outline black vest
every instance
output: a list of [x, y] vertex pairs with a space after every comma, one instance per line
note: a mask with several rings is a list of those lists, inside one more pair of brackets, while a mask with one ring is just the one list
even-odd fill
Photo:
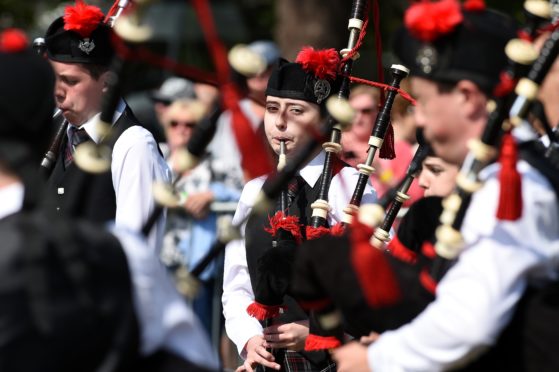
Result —
[[[258, 273], [258, 262], [264, 252], [268, 247], [272, 247], [272, 238], [270, 234], [264, 231], [264, 227], [269, 226], [268, 220], [268, 216], [252, 216], [247, 220], [245, 239], [247, 263], [253, 289], [256, 293], [255, 287], [260, 280], [260, 276]], [[288, 215], [293, 216], [298, 216], [300, 221], [303, 225], [301, 230], [305, 239], [304, 227], [311, 224], [312, 211], [311, 204], [317, 199], [320, 189], [322, 175], [312, 188], [306, 183], [299, 191], [288, 210]], [[298, 304], [294, 298], [290, 295], [288, 290], [283, 304], [288, 309], [277, 318], [278, 322], [283, 323], [287, 323], [309, 319], [308, 315]], [[303, 351], [298, 352], [311, 362], [318, 371], [328, 366], [331, 362], [329, 355], [326, 351], [314, 351], [310, 352]], [[337, 175], [342, 168], [347, 165], [336, 158], [333, 169], [333, 176]], [[294, 260], [293, 252], [290, 252], [288, 257], [282, 255], [281, 259], [288, 261], [289, 266]], [[277, 266], [283, 265], [279, 262]]]
[[[47, 182], [47, 199], [50, 208], [60, 211], [70, 210], [74, 212], [78, 209], [77, 202], [79, 205], [79, 215], [89, 220], [97, 222], [106, 222], [114, 219], [116, 212], [116, 198], [112, 181], [112, 175], [111, 171], [100, 174], [88, 176], [87, 185], [77, 185], [76, 180], [84, 173], [73, 162], [65, 169], [64, 157], [68, 139], [66, 135], [60, 146], [58, 157], [53, 170]], [[111, 148], [125, 130], [135, 125], [140, 125], [127, 105], [122, 114], [113, 126], [114, 133], [112, 142], [108, 144]], [[87, 194], [83, 189], [79, 186], [87, 187]], [[73, 194], [74, 190], [81, 195]]]

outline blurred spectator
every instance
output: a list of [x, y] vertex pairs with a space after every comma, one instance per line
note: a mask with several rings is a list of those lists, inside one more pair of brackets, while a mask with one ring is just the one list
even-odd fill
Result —
[[[181, 207], [168, 212], [168, 221], [163, 245], [162, 260], [174, 273], [180, 275], [181, 270], [190, 270], [206, 255], [216, 238], [218, 213], [212, 210], [212, 202], [236, 202], [240, 196], [239, 191], [227, 187], [217, 179], [222, 179], [213, 168], [213, 154], [208, 153], [197, 167], [180, 175], [173, 175], [176, 180], [176, 189], [181, 199]], [[183, 98], [175, 100], [161, 111], [160, 119], [165, 131], [167, 143], [160, 145], [166, 160], [171, 164], [176, 151], [186, 145], [192, 135], [195, 127], [204, 114], [205, 105], [196, 99], [187, 99], [193, 91]], [[202, 273], [200, 291], [192, 302], [193, 310], [199, 318], [210, 336], [219, 334], [220, 322], [214, 320], [220, 318], [221, 309], [214, 307], [214, 296], [220, 297], [220, 283], [216, 283], [216, 278], [222, 271], [222, 262], [212, 262]]]
[[342, 134], [343, 160], [355, 167], [359, 164], [365, 162], [369, 146], [368, 142], [371, 135], [374, 124], [379, 111], [380, 98], [379, 89], [365, 85], [356, 85], [351, 91], [349, 101], [351, 106], [355, 111], [355, 116], [350, 130]]
[[[371, 182], [380, 197], [390, 188], [396, 186], [404, 176], [415, 151], [415, 126], [413, 122], [413, 115], [410, 116], [409, 103], [398, 95], [391, 111], [391, 121], [394, 128], [394, 141], [396, 158], [391, 160], [378, 158], [378, 152], [373, 163], [376, 171], [371, 177]], [[357, 85], [351, 90], [349, 102], [354, 109], [356, 114], [350, 130], [342, 134], [343, 160], [354, 166], [365, 162], [369, 146], [368, 142], [372, 132], [376, 118], [379, 112], [380, 96], [378, 89], [367, 85]], [[406, 206], [422, 196], [422, 191], [415, 182], [409, 190], [410, 200], [406, 202]]]
[[[248, 55], [262, 59], [264, 67], [263, 71], [254, 75], [244, 76], [237, 70], [243, 70], [243, 68], [232, 63], [234, 78], [244, 91], [245, 98], [240, 101], [240, 106], [242, 111], [251, 123], [254, 130], [265, 141], [263, 130], [263, 120], [265, 108], [265, 91], [273, 66], [278, 60], [280, 56], [279, 50], [274, 42], [261, 40], [247, 45]], [[209, 149], [215, 155], [214, 168], [229, 175], [229, 187], [234, 187], [241, 191], [246, 181], [241, 165], [241, 156], [236, 142], [231, 120], [231, 115], [230, 111], [224, 111], [218, 119], [217, 131]]]
[[170, 77], [163, 82], [159, 89], [152, 92], [150, 96], [154, 104], [154, 110], [160, 123], [163, 116], [170, 105], [173, 101], [181, 99], [192, 100], [196, 98], [195, 88], [194, 83], [186, 79], [178, 77]]

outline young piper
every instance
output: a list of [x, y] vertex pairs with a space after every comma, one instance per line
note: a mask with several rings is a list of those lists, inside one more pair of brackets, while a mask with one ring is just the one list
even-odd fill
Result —
[[[110, 40], [111, 28], [103, 22], [104, 16], [100, 9], [78, 0], [75, 5], [66, 7], [64, 16], [57, 18], [49, 27], [45, 36], [46, 54], [55, 72], [56, 82], [54, 93], [57, 108], [62, 112], [60, 118], [68, 123], [67, 132], [61, 144], [59, 155], [48, 181], [49, 196], [57, 198], [55, 208], [63, 211], [65, 204], [65, 196], [71, 191], [78, 169], [73, 160], [74, 149], [82, 142], [90, 140], [98, 143], [104, 138], [95, 124], [100, 113], [103, 99], [108, 89], [109, 67], [114, 55]], [[114, 143], [111, 160], [111, 172], [96, 177], [95, 193], [91, 193], [82, 203], [85, 217], [98, 222], [115, 221], [116, 225], [139, 231], [156, 205], [151, 192], [152, 183], [170, 181], [170, 172], [151, 133], [142, 127], [126, 103], [121, 98], [114, 115], [112, 129], [118, 136]], [[159, 250], [162, 241], [164, 216], [158, 222], [150, 238], [150, 246], [155, 250]]]
[[[334, 366], [326, 352], [302, 352], [309, 332], [308, 317], [289, 296], [285, 297], [289, 304], [288, 309], [269, 327], [264, 327], [247, 313], [247, 307], [255, 301], [255, 289], [261, 284], [255, 274], [258, 250], [271, 246], [271, 241], [260, 241], [263, 225], [249, 221], [245, 229], [247, 238], [254, 234], [254, 239], [232, 241], [226, 248], [225, 258], [223, 303], [227, 334], [236, 345], [245, 362], [237, 371], [253, 371], [257, 365], [277, 369], [313, 371], [334, 370]], [[305, 63], [301, 53], [294, 64], [282, 60], [272, 73], [266, 92], [266, 109], [264, 120], [266, 137], [274, 152], [278, 155], [283, 142], [288, 162], [310, 137], [310, 133], [317, 130], [325, 118], [325, 100], [335, 92], [338, 54], [332, 49], [327, 51], [306, 51], [307, 55], [317, 56], [319, 60], [331, 60], [330, 74], [321, 74], [309, 63]], [[325, 153], [318, 150], [315, 155], [298, 173], [298, 191], [292, 190], [295, 197], [288, 207], [289, 215], [297, 215], [303, 227], [310, 222], [311, 214], [310, 204], [314, 202], [318, 193]], [[357, 171], [338, 161], [329, 191], [329, 201], [332, 209], [328, 215], [330, 226], [341, 221], [342, 211], [349, 201], [358, 176]], [[240, 223], [250, 212], [266, 177], [261, 177], [249, 181], [244, 188], [233, 223]], [[375, 193], [369, 185], [363, 197], [364, 202], [374, 202], [377, 198]], [[273, 355], [267, 347], [280, 352]]]
[[143, 237], [126, 229], [113, 228], [109, 231], [90, 222], [66, 216], [42, 206], [43, 186], [37, 170], [51, 128], [54, 105], [53, 91], [55, 79], [51, 66], [28, 47], [26, 36], [19, 29], [0, 31], [0, 80], [4, 82], [0, 110], [0, 235], [3, 253], [0, 258], [0, 281], [5, 284], [0, 288], [0, 332], [3, 336], [0, 351], [0, 371], [26, 371], [62, 372], [69, 371], [97, 371], [101, 368], [108, 371], [215, 371], [219, 369], [218, 360], [201, 325], [173, 287], [154, 253], [147, 246]]
[[[487, 348], [496, 343], [498, 336], [511, 319], [517, 303], [528, 286], [548, 282], [557, 276], [557, 259], [559, 255], [557, 196], [545, 176], [526, 161], [519, 161], [517, 169], [522, 179], [522, 213], [519, 219], [503, 221], [496, 218], [500, 182], [499, 177], [500, 164], [494, 163], [482, 170], [480, 177], [484, 184], [473, 196], [461, 228], [464, 246], [459, 258], [437, 286], [436, 299], [412, 322], [394, 331], [384, 332], [369, 348], [353, 343], [336, 350], [334, 357], [341, 371], [435, 371], [452, 369], [471, 361]], [[464, 10], [457, 1], [444, 0], [439, 2], [415, 4], [406, 15], [407, 29], [400, 30], [396, 42], [396, 53], [412, 70], [412, 89], [417, 99], [415, 119], [437, 155], [446, 161], [460, 166], [466, 157], [468, 141], [480, 137], [488, 118], [487, 101], [506, 63], [504, 46], [515, 35], [511, 20], [493, 11], [485, 9], [482, 2], [465, 2], [471, 6]], [[499, 363], [522, 356], [509, 353]], [[430, 20], [436, 22], [438, 27], [420, 27]], [[427, 29], [440, 32], [431, 35]], [[511, 370], [502, 366], [496, 369]]]

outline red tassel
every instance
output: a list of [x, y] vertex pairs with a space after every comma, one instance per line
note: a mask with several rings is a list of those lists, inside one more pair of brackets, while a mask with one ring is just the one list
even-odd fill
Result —
[[346, 225], [342, 223], [338, 223], [332, 227], [330, 231], [330, 233], [333, 237], [334, 236], [338, 237], [343, 235], [346, 229], [345, 228]]
[[387, 260], [382, 251], [373, 247], [370, 243], [370, 228], [356, 221], [352, 226], [350, 238], [351, 240], [351, 261], [365, 297], [370, 306], [375, 307], [389, 306], [396, 303], [400, 298], [400, 290], [393, 272]]
[[437, 286], [437, 282], [433, 279], [427, 271], [426, 269], [423, 269], [420, 274], [419, 278], [422, 285], [427, 291], [434, 295], [435, 295]]
[[280, 305], [265, 305], [255, 301], [247, 307], [247, 313], [251, 316], [259, 320], [263, 320], [277, 317], [280, 313], [280, 310], [284, 308]]
[[432, 243], [430, 242], [424, 242], [421, 247], [421, 251], [423, 255], [424, 256], [430, 259], [434, 259], [437, 255], [436, 251]]
[[382, 146], [381, 146], [379, 154], [380, 158], [385, 159], [394, 159], [396, 156], [394, 148], [394, 131], [393, 127], [391, 123], [389, 123], [387, 129]]
[[222, 94], [224, 105], [231, 113], [233, 131], [241, 156], [241, 165], [246, 175], [247, 180], [253, 179], [262, 175], [270, 173], [273, 169], [273, 163], [265, 148], [263, 141], [254, 131], [250, 122], [241, 109], [239, 105], [239, 95], [233, 85], [227, 85], [222, 88]]
[[503, 71], [500, 75], [500, 80], [498, 84], [494, 89], [493, 94], [496, 97], [503, 97], [507, 95], [513, 91], [516, 86], [516, 84], [517, 80], [513, 79], [508, 73], [504, 72]]
[[328, 234], [329, 234], [330, 230], [327, 228], [322, 226], [317, 228], [310, 226], [306, 226], [306, 236], [307, 240], [312, 240], [317, 239]]
[[285, 216], [282, 211], [278, 211], [273, 217], [269, 217], [269, 221], [270, 227], [266, 227], [265, 231], [269, 233], [274, 237], [276, 236], [279, 229], [282, 229], [290, 233], [294, 238], [299, 245], [302, 241], [302, 237], [299, 220], [298, 216]]
[[77, 0], [75, 6], [68, 6], [65, 8], [64, 21], [64, 29], [68, 31], [73, 31], [78, 33], [83, 38], [88, 38], [95, 29], [97, 28], [104, 18], [104, 16], [100, 8], [90, 5], [85, 4], [82, 0]]
[[22, 30], [14, 28], [9, 28], [0, 33], [0, 52], [11, 53], [15, 53], [20, 52], [26, 49], [28, 45], [28, 40], [26, 34]]
[[388, 244], [387, 249], [391, 254], [393, 256], [401, 261], [408, 263], [413, 264], [417, 261], [417, 254], [408, 248], [399, 240], [396, 235]]
[[512, 221], [519, 219], [522, 213], [521, 177], [516, 167], [517, 159], [518, 156], [516, 143], [511, 133], [509, 132], [504, 134], [502, 141], [499, 161], [501, 165], [500, 175], [499, 173], [500, 188], [499, 203], [497, 213], [497, 219]]
[[330, 336], [321, 336], [313, 334], [309, 334], [305, 342], [305, 351], [313, 351], [331, 349], [341, 346], [341, 342], [336, 337]]

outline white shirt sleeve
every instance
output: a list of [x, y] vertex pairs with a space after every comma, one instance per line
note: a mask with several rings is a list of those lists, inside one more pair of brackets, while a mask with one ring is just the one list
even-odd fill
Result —
[[[331, 209], [329, 217], [331, 226], [336, 223], [340, 222], [342, 217], [344, 208], [347, 206], [353, 194], [360, 173], [354, 167], [345, 167], [334, 177], [333, 177], [331, 182], [328, 196]], [[377, 198], [376, 192], [368, 180], [362, 199], [362, 204], [371, 203], [376, 202]]]
[[[146, 129], [139, 126], [132, 126], [123, 132], [115, 144], [112, 157], [112, 177], [116, 200], [116, 210], [115, 223], [118, 228], [120, 226], [139, 231], [155, 207], [155, 203], [152, 191], [154, 181], [165, 182], [171, 182], [171, 172], [161, 155], [159, 154], [157, 145], [152, 135]], [[159, 220], [150, 235], [148, 240], [149, 246], [157, 252], [161, 247], [165, 218], [164, 214]]]
[[[246, 309], [254, 300], [254, 296], [247, 265], [245, 243], [244, 238], [230, 242], [227, 246], [225, 252], [222, 302], [226, 332], [229, 337], [235, 344], [241, 357], [246, 357], [244, 347], [249, 339], [256, 335], [263, 335], [263, 330], [261, 325], [258, 320], [252, 317], [247, 313]], [[234, 217], [232, 223], [235, 225], [239, 224], [250, 212], [255, 197], [260, 190], [264, 179], [257, 179], [249, 182], [245, 187], [242, 194]]]
[[558, 220], [556, 194], [550, 189], [546, 180], [524, 163], [519, 163], [519, 170], [524, 173], [522, 186], [523, 214], [519, 221], [498, 221], [494, 218], [498, 200], [498, 185], [495, 168], [492, 178], [486, 182], [483, 188], [475, 194], [466, 216], [462, 230], [466, 246], [458, 261], [449, 271], [437, 288], [436, 299], [414, 321], [394, 331], [386, 332], [368, 349], [369, 368], [374, 371], [439, 371], [468, 360], [484, 348], [493, 344], [501, 331], [509, 322], [515, 305], [521, 296], [529, 279], [539, 277], [552, 277], [557, 274], [553, 266], [559, 255], [559, 244], [556, 225]]
[[159, 262], [153, 251], [146, 248], [145, 241], [137, 234], [118, 227], [112, 231], [119, 239], [126, 255], [130, 270], [133, 289], [134, 304], [140, 327], [141, 353], [146, 356], [160, 349], [171, 352], [201, 366], [217, 370], [219, 366], [219, 362], [205, 331], [196, 317], [180, 295], [176, 291], [164, 268]]

